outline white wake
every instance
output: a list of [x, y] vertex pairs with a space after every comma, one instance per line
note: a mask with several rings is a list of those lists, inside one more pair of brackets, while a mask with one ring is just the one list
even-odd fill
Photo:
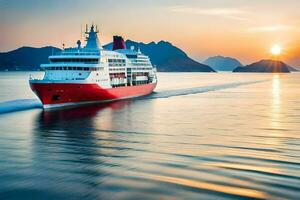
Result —
[[37, 99], [19, 99], [15, 100], [2, 102], [0, 102], [0, 114], [5, 113], [20, 111], [25, 110], [37, 108], [42, 108], [42, 106], [41, 102]]
[[[148, 96], [140, 98], [143, 99], [148, 99], [167, 98], [177, 96], [188, 95], [202, 93], [213, 91], [221, 90], [225, 89], [238, 87], [244, 85], [248, 85], [263, 82], [267, 80], [261, 80], [259, 81], [243, 82], [235, 83], [223, 84], [211, 86], [206, 86], [189, 88], [170, 90], [155, 92]], [[41, 102], [37, 99], [19, 99], [15, 100], [2, 102], [0, 102], [0, 114], [25, 110], [33, 109], [38, 108], [42, 108], [42, 106]]]
[[243, 82], [224, 84], [210, 86], [206, 86], [198, 87], [188, 88], [173, 90], [168, 90], [156, 92], [142, 99], [150, 99], [163, 98], [167, 98], [177, 96], [189, 95], [194, 94], [203, 93], [212, 91], [223, 90], [225, 89], [238, 87], [240, 86], [253, 84], [263, 82], [268, 80], [261, 80], [259, 81]]

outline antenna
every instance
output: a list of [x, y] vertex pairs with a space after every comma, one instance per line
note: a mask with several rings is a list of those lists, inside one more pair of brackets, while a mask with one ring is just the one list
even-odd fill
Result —
[[80, 26], [80, 40], [82, 40], [83, 31], [82, 28], [82, 23]]

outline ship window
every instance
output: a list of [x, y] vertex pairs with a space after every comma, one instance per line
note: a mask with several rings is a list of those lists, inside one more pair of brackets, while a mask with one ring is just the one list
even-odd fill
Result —
[[67, 67], [63, 67], [64, 70], [67, 70]]
[[137, 55], [126, 55], [127, 58], [137, 58]]

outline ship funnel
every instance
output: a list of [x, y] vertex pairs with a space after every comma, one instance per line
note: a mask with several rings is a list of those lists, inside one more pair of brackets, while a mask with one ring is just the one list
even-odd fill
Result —
[[113, 50], [124, 49], [126, 49], [126, 46], [124, 40], [121, 36], [113, 36]]

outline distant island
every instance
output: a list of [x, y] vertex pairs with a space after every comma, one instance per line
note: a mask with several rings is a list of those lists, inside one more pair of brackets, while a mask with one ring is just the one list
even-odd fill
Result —
[[295, 68], [288, 65], [288, 67], [291, 72], [295, 72], [299, 71], [299, 70]]
[[241, 66], [234, 69], [233, 72], [250, 72], [269, 73], [289, 73], [290, 71], [290, 66], [281, 61], [266, 59], [267, 60], [262, 60], [243, 67]]
[[[127, 49], [134, 45], [135, 49], [140, 48], [141, 52], [149, 56], [151, 61], [154, 66], [156, 66], [158, 71], [163, 72], [216, 72], [212, 68], [206, 65], [200, 63], [190, 58], [185, 52], [168, 42], [163, 41], [157, 42], [159, 43], [152, 42], [148, 44], [127, 40], [126, 43]], [[22, 47], [12, 51], [3, 53], [0, 53], [0, 71], [33, 71], [40, 70], [39, 66], [43, 63], [48, 63], [48, 56], [60, 51], [62, 49], [50, 46], [40, 48], [28, 47]], [[112, 49], [112, 43], [103, 46], [104, 49]]]
[[202, 63], [209, 66], [215, 70], [218, 71], [233, 71], [234, 69], [238, 67], [243, 66], [237, 59], [229, 57], [219, 56], [212, 56], [214, 57], [210, 57], [204, 61]]

